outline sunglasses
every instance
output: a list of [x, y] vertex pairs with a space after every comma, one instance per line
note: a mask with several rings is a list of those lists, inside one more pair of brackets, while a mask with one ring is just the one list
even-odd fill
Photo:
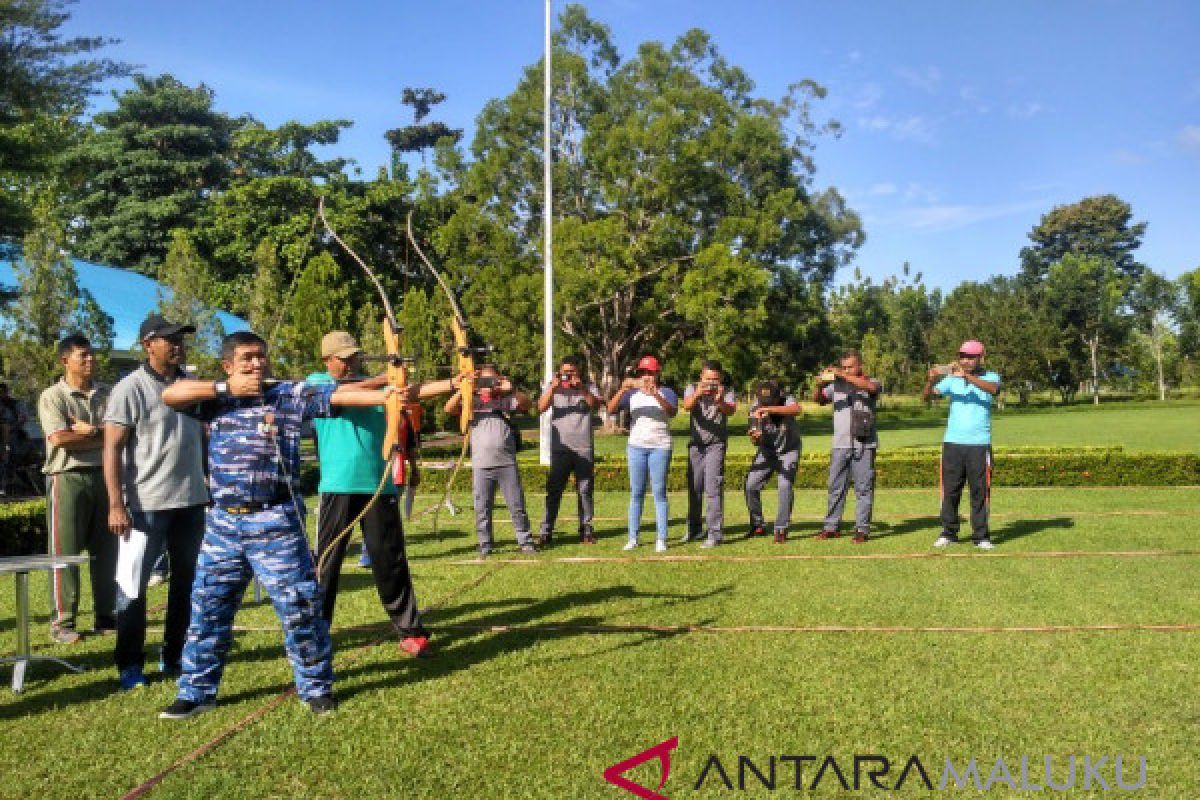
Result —
[[979, 358], [979, 354], [971, 354], [960, 352], [958, 354], [958, 358], [966, 358], [970, 359]]

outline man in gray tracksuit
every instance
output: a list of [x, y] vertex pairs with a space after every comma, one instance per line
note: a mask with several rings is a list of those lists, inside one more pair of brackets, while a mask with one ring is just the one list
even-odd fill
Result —
[[[691, 435], [688, 447], [688, 526], [684, 541], [698, 540], [706, 532], [704, 547], [714, 547], [722, 541], [724, 472], [728, 433], [726, 420], [736, 409], [736, 394], [724, 384], [723, 371], [719, 362], [710, 360], [703, 363], [698, 382], [690, 385], [685, 389], [682, 407], [690, 413], [690, 427]], [[706, 523], [702, 529], [702, 502], [707, 504]]]
[[[509, 378], [499, 375], [494, 367], [486, 365], [480, 369], [475, 394], [470, 400], [474, 405], [470, 434], [470, 447], [476, 527], [481, 558], [490, 555], [495, 545], [491, 526], [497, 486], [503, 495], [514, 525], [517, 542], [522, 553], [536, 553], [524, 500], [524, 495], [516, 458], [519, 432], [507, 414], [512, 413], [526, 413], [532, 404], [527, 394], [515, 389]], [[464, 399], [461, 390], [452, 395], [444, 407], [448, 415], [458, 417], [462, 412]]]
[[[840, 356], [839, 366], [821, 373], [814, 391], [813, 400], [822, 405], [833, 403], [833, 432], [828, 483], [828, 502], [826, 518], [817, 539], [829, 539], [838, 537], [849, 481], [853, 480], [856, 496], [856, 522], [853, 543], [865, 543], [869, 536], [874, 493], [875, 463], [878, 441], [874, 423], [875, 404], [881, 388], [880, 382], [865, 375], [859, 353], [849, 349]], [[871, 424], [855, 431], [854, 418], [856, 414], [862, 419], [869, 419]], [[869, 432], [860, 429], [869, 426]]]
[[537, 545], [546, 546], [551, 542], [564, 490], [571, 475], [575, 476], [580, 539], [583, 544], [595, 544], [593, 488], [594, 472], [593, 412], [604, 403], [596, 385], [583, 379], [580, 359], [576, 356], [567, 356], [562, 361], [557, 372], [545, 387], [537, 403], [539, 413], [551, 412], [551, 455], [546, 487], [546, 505]]
[[793, 488], [797, 473], [801, 449], [801, 440], [795, 418], [803, 412], [794, 396], [786, 393], [778, 381], [771, 380], [759, 383], [749, 413], [748, 433], [757, 450], [745, 479], [744, 492], [750, 519], [749, 537], [765, 536], [765, 519], [760, 495], [772, 474], [778, 474], [778, 506], [774, 526], [774, 542], [778, 544], [786, 543], [793, 501]]

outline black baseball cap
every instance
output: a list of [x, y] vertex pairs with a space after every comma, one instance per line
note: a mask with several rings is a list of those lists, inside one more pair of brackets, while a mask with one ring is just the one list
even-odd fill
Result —
[[196, 330], [194, 325], [171, 323], [160, 314], [150, 314], [142, 323], [139, 332], [139, 341], [154, 337], [165, 337], [183, 333], [195, 334]]

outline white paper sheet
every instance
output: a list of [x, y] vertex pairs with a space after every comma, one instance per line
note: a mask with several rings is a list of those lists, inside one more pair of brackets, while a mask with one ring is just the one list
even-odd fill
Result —
[[147, 537], [145, 533], [132, 528], [128, 536], [120, 538], [117, 562], [116, 581], [122, 592], [130, 599], [136, 599], [140, 593], [140, 577], [147, 544]]

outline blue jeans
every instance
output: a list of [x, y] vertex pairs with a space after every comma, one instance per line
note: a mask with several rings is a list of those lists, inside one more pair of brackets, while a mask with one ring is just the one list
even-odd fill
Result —
[[666, 542], [668, 535], [668, 525], [669, 511], [667, 495], [667, 476], [671, 455], [671, 448], [650, 448], [627, 445], [627, 455], [631, 494], [628, 516], [628, 528], [630, 541], [637, 542], [643, 505], [647, 474], [649, 474], [655, 508], [656, 534], [658, 541]]

